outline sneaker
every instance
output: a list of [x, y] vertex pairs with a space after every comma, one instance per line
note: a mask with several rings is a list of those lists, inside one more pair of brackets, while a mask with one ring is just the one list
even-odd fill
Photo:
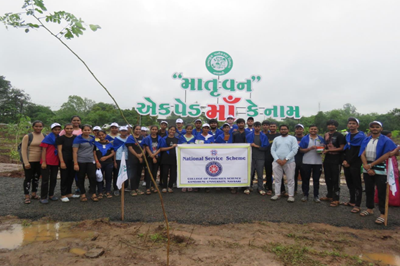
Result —
[[58, 201], [58, 197], [54, 196], [49, 199], [52, 201]]
[[319, 198], [317, 197], [315, 197], [314, 200], [315, 203], [320, 203], [321, 202]]
[[308, 196], [303, 196], [301, 200], [303, 202], [307, 202], [308, 200]]
[[120, 196], [120, 194], [119, 190], [114, 190], [114, 196]]
[[143, 182], [142, 185], [142, 187], [146, 187], [146, 182]]
[[287, 200], [287, 202], [292, 203], [295, 201], [294, 197], [289, 196]]
[[73, 194], [72, 197], [73, 198], [75, 199], [80, 198], [80, 194]]
[[71, 201], [67, 198], [69, 197], [63, 197], [65, 198], [61, 198], [61, 202], [66, 203], [70, 202]]
[[162, 188], [162, 193], [167, 193], [167, 189], [165, 187], [163, 190]]
[[275, 201], [279, 199], [281, 197], [279, 195], [275, 195], [271, 197], [271, 200]]
[[48, 199], [40, 199], [39, 202], [43, 204], [48, 204], [49, 203]]

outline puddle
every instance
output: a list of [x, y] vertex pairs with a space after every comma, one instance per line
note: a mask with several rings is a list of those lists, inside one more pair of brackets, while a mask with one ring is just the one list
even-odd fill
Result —
[[8, 227], [4, 230], [0, 231], [0, 249], [14, 249], [24, 245], [29, 244], [34, 242], [45, 241], [50, 241], [57, 240], [65, 238], [73, 238], [82, 239], [94, 236], [94, 231], [86, 231], [70, 229], [75, 223], [44, 223], [34, 222], [29, 226], [23, 226], [20, 224], [13, 224]]
[[392, 254], [378, 253], [367, 253], [360, 256], [360, 258], [370, 262], [379, 262], [382, 264], [387, 265], [400, 266], [400, 256]]

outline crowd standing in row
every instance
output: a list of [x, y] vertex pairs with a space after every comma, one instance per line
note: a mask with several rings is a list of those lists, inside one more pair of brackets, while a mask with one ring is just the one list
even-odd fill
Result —
[[[126, 161], [129, 180], [125, 181], [125, 188], [129, 188], [131, 196], [156, 193], [155, 185], [150, 178], [150, 172], [155, 179], [160, 171], [160, 184], [163, 193], [172, 192], [177, 175], [177, 166], [175, 148], [178, 144], [250, 143], [252, 150], [251, 186], [243, 189], [244, 194], [250, 194], [253, 190], [253, 179], [257, 173], [257, 190], [260, 195], [270, 195], [272, 200], [277, 200], [284, 196], [288, 196], [287, 202], [294, 202], [298, 187], [298, 176], [302, 181], [303, 202], [308, 202], [310, 178], [313, 177], [313, 201], [318, 204], [321, 200], [330, 201], [330, 207], [338, 207], [340, 197], [340, 175], [343, 168], [351, 199], [343, 205], [352, 206], [351, 212], [366, 216], [373, 214], [375, 186], [377, 187], [380, 216], [375, 222], [383, 225], [387, 175], [386, 160], [399, 154], [399, 149], [390, 138], [382, 134], [382, 124], [378, 121], [370, 122], [370, 136], [358, 131], [359, 121], [355, 118], [349, 118], [347, 126], [349, 130], [345, 136], [337, 131], [338, 123], [334, 120], [328, 120], [327, 125], [328, 132], [322, 137], [318, 135], [318, 128], [314, 125], [309, 125], [309, 134], [304, 136], [304, 126], [300, 124], [295, 125], [295, 136], [290, 136], [288, 125], [280, 125], [278, 130], [276, 123], [267, 121], [255, 122], [251, 116], [247, 121], [228, 116], [226, 123], [219, 129], [217, 120], [212, 119], [204, 123], [198, 118], [193, 125], [184, 125], [182, 118], [176, 120], [176, 126], [169, 126], [165, 120], [160, 123], [160, 127], [120, 126], [116, 123], [112, 123], [108, 134], [98, 126], [81, 125], [80, 116], [75, 116], [63, 127], [57, 123], [51, 124], [51, 132], [47, 135], [42, 133], [43, 123], [39, 121], [32, 122], [33, 132], [23, 137], [21, 148], [21, 155], [25, 172], [24, 191], [26, 204], [30, 204], [32, 199], [39, 199], [42, 204], [59, 200], [54, 194], [59, 167], [61, 176], [61, 202], [69, 202], [69, 198], [79, 198], [83, 202], [87, 201], [85, 184], [86, 176], [89, 183], [89, 196], [95, 202], [104, 197], [109, 198], [120, 195], [116, 183], [123, 153], [127, 154]], [[320, 199], [319, 186], [323, 167], [328, 194]], [[362, 187], [361, 168], [364, 176], [367, 209], [361, 212]], [[145, 173], [145, 193], [139, 189], [143, 169]], [[74, 179], [78, 188], [75, 194], [71, 193]], [[42, 179], [40, 196], [37, 195], [40, 175]], [[283, 179], [284, 173], [287, 181], [287, 194]], [[264, 169], [266, 174], [266, 183], [262, 182]], [[238, 193], [237, 188], [230, 188], [231, 193]], [[394, 159], [396, 173], [398, 173], [397, 160]], [[196, 190], [183, 188], [182, 192]], [[144, 163], [144, 156], [147, 160], [148, 168]]]

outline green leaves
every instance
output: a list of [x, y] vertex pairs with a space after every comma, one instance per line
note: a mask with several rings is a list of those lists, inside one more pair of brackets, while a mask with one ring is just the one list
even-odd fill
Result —
[[102, 28], [98, 25], [90, 24], [89, 26], [92, 31], [97, 31], [97, 29], [101, 29]]
[[[62, 28], [58, 34], [53, 34], [58, 38], [65, 37], [66, 39], [70, 39], [81, 36], [86, 29], [84, 26], [86, 24], [83, 20], [68, 12], [62, 11], [57, 11], [52, 13], [48, 13], [43, 0], [24, 0], [24, 3], [22, 7], [25, 11], [22, 13], [7, 13], [3, 16], [0, 16], [0, 22], [3, 22], [6, 28], [10, 26], [17, 28], [24, 28], [27, 34], [31, 28], [36, 28], [43, 27], [48, 30], [43, 21], [50, 23], [62, 24]], [[39, 24], [27, 22], [21, 17], [26, 16], [33, 16]], [[102, 28], [98, 25], [90, 24], [89, 26], [92, 31], [96, 31]], [[39, 18], [36, 14], [45, 14], [44, 19], [43, 17]]]

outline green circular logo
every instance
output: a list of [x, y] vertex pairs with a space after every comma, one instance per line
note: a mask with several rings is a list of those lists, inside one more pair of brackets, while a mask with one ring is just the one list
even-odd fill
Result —
[[206, 67], [209, 72], [214, 75], [218, 75], [219, 76], [227, 74], [232, 68], [233, 66], [233, 61], [231, 57], [226, 53], [222, 51], [216, 51], [212, 53], [206, 58]]

